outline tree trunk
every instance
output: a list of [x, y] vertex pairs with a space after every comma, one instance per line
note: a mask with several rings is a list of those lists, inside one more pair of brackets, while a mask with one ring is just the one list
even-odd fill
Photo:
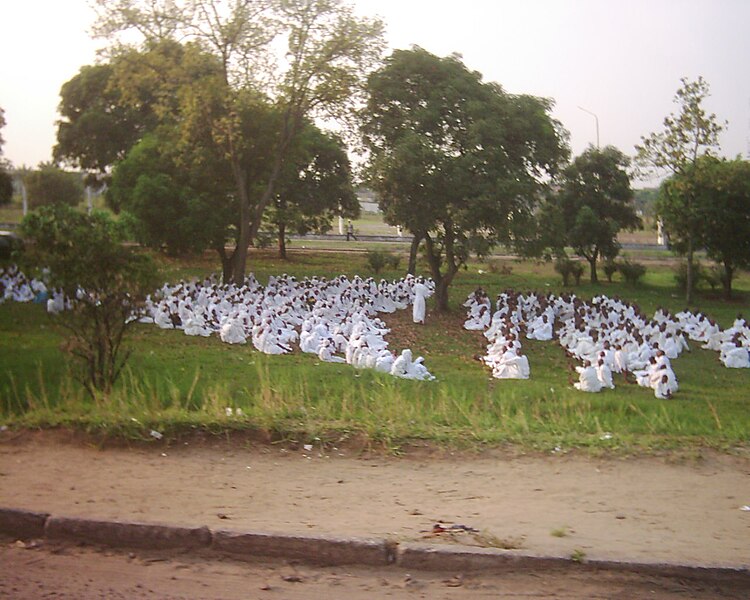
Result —
[[249, 244], [252, 238], [250, 226], [250, 200], [246, 183], [247, 181], [246, 174], [239, 164], [235, 163], [233, 166], [240, 203], [240, 210], [239, 233], [237, 237], [237, 244], [232, 259], [232, 281], [238, 286], [244, 283], [246, 264]]
[[591, 257], [586, 257], [590, 265], [590, 283], [594, 284], [598, 283], [597, 265], [598, 255], [598, 251], [592, 254]]
[[688, 237], [687, 262], [686, 277], [686, 302], [688, 305], [692, 303], [693, 299], [693, 281], [694, 277], [693, 268], [693, 257], [694, 253], [693, 244], [693, 238], [691, 233]]
[[732, 296], [732, 290], [733, 268], [725, 260], [724, 265], [725, 274], [722, 279], [722, 283], [724, 291], [724, 300], [731, 300]]
[[287, 260], [286, 244], [285, 237], [285, 229], [286, 231], [285, 223], [278, 223], [278, 242], [279, 258], [283, 260]]
[[415, 234], [412, 239], [410, 250], [409, 258], [409, 262], [407, 270], [407, 274], [415, 274], [416, 270], [416, 266], [418, 250], [422, 239], [422, 236]]
[[233, 268], [234, 258], [236, 255], [236, 251], [230, 256], [227, 255], [226, 249], [222, 246], [215, 248], [220, 257], [222, 266], [222, 281], [225, 285], [233, 281]]

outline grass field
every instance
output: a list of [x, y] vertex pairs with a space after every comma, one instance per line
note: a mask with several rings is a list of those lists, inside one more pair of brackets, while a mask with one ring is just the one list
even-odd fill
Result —
[[[321, 363], [312, 355], [265, 356], [248, 346], [228, 346], [215, 337], [204, 339], [139, 324], [129, 344], [135, 349], [125, 374], [109, 399], [95, 402], [87, 398], [60, 349], [62, 338], [40, 305], [5, 303], [0, 308], [0, 420], [9, 426], [70, 426], [108, 434], [147, 438], [152, 428], [170, 437], [197, 428], [218, 432], [239, 428], [264, 432], [271, 438], [340, 443], [353, 437], [392, 449], [417, 441], [457, 447], [478, 447], [508, 443], [544, 450], [578, 448], [622, 452], [706, 446], [720, 449], [747, 448], [750, 437], [750, 371], [723, 369], [716, 354], [696, 348], [673, 363], [681, 388], [673, 401], [656, 401], [651, 391], [616, 379], [616, 390], [589, 395], [572, 389], [566, 356], [555, 342], [523, 342], [533, 371], [530, 381], [496, 381], [474, 357], [484, 353], [484, 337], [461, 329], [464, 316], [459, 303], [480, 284], [493, 296], [508, 286], [519, 290], [562, 291], [559, 279], [549, 264], [514, 260], [495, 260], [490, 263], [473, 263], [457, 277], [451, 296], [453, 311], [445, 316], [433, 312], [429, 301], [426, 326], [414, 326], [407, 311], [384, 318], [394, 330], [388, 339], [394, 352], [410, 346], [416, 355], [423, 355], [437, 382], [411, 382], [343, 365]], [[253, 251], [249, 266], [261, 282], [282, 272], [297, 276], [369, 275], [364, 254], [290, 251], [290, 261], [280, 261], [269, 251]], [[649, 314], [661, 305], [676, 311], [684, 307], [669, 268], [651, 265], [641, 285], [632, 288], [621, 282], [582, 285], [573, 289], [581, 298], [603, 293], [637, 302]], [[750, 304], [750, 277], [744, 273], [737, 281], [737, 300], [728, 304], [704, 291], [695, 306], [727, 325]], [[165, 281], [203, 276], [217, 268], [213, 255], [188, 261], [159, 259]], [[399, 278], [402, 272], [386, 271], [378, 277]]]

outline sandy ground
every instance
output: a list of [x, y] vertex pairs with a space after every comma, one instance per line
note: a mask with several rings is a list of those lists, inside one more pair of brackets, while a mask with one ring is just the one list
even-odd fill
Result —
[[709, 600], [716, 598], [746, 600], [750, 592], [750, 582], [717, 583], [604, 572], [583, 572], [574, 565], [568, 569], [533, 573], [515, 572], [502, 575], [483, 573], [409, 573], [399, 568], [373, 569], [347, 567], [320, 568], [284, 563], [245, 563], [203, 555], [166, 555], [155, 553], [113, 551], [67, 545], [45, 544], [40, 546], [0, 540], [0, 597], [16, 600], [66, 599], [77, 600], [184, 599], [238, 600], [257, 599], [311, 600], [362, 600], [374, 598], [439, 600], [500, 599], [527, 599], [566, 600], [593, 599]]
[[[588, 557], [750, 567], [750, 512], [740, 508], [750, 503], [750, 459], [707, 453], [702, 458], [678, 461], [661, 458], [595, 459], [583, 456], [512, 456], [500, 453], [478, 456], [355, 456], [353, 450], [298, 450], [236, 442], [206, 444], [196, 440], [175, 446], [162, 445], [99, 449], [52, 434], [17, 434], [0, 432], [0, 506], [43, 511], [58, 515], [195, 525], [229, 529], [387, 537], [400, 541], [420, 541], [508, 546], [528, 552], [568, 556], [577, 553]], [[454, 540], [444, 534], [432, 538], [429, 533], [436, 521], [466, 525], [482, 532], [478, 535], [463, 534]]]

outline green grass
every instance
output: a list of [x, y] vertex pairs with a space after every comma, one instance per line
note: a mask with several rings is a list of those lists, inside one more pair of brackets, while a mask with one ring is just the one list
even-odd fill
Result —
[[[722, 368], [715, 353], [697, 349], [673, 362], [681, 387], [674, 401], [657, 401], [649, 390], [616, 379], [616, 390], [584, 395], [570, 386], [567, 360], [557, 344], [523, 341], [533, 371], [529, 381], [496, 381], [473, 356], [484, 352], [480, 337], [454, 328], [449, 335], [445, 318], [432, 314], [430, 302], [425, 327], [408, 327], [405, 334], [416, 355], [422, 355], [438, 382], [413, 382], [343, 365], [321, 363], [312, 355], [265, 356], [248, 346], [228, 346], [215, 337], [204, 339], [139, 324], [129, 343], [136, 350], [110, 399], [94, 401], [85, 395], [60, 347], [62, 338], [40, 305], [4, 303], [0, 311], [0, 421], [14, 427], [65, 426], [132, 437], [147, 437], [152, 428], [171, 436], [197, 428], [213, 431], [250, 430], [267, 432], [271, 438], [342, 443], [343, 439], [359, 438], [393, 449], [414, 442], [473, 448], [511, 443], [542, 450], [588, 448], [598, 452], [639, 452], [684, 447], [746, 448], [750, 437], [750, 372]], [[455, 307], [480, 284], [493, 296], [505, 288], [560, 292], [559, 279], [547, 264], [507, 260], [504, 264], [475, 263], [458, 276], [451, 297]], [[366, 275], [366, 256], [329, 253], [293, 253], [288, 263], [275, 258], [269, 252], [253, 252], [250, 267], [262, 283], [271, 274], [335, 276], [340, 273]], [[636, 301], [649, 313], [661, 304], [675, 311], [684, 307], [668, 268], [651, 268], [640, 286], [630, 287], [621, 282], [582, 285], [574, 290], [582, 298], [602, 292]], [[729, 304], [703, 293], [698, 306], [727, 326], [750, 299], [750, 278], [744, 273], [737, 283], [737, 301]], [[204, 259], [188, 261], [159, 259], [166, 281], [205, 275], [217, 266], [209, 254]], [[400, 272], [388, 271], [380, 275], [389, 279], [400, 277]], [[460, 311], [447, 319], [462, 320]]]

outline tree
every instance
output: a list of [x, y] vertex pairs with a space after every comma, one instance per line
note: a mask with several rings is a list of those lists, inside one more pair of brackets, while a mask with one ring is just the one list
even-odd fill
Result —
[[141, 138], [145, 132], [154, 129], [155, 119], [148, 106], [136, 107], [123, 101], [122, 93], [115, 80], [115, 65], [107, 63], [83, 66], [77, 75], [63, 85], [60, 92], [61, 100], [58, 108], [61, 118], [57, 123], [57, 143], [52, 150], [55, 162], [68, 164], [76, 168], [92, 172], [96, 179], [106, 179], [110, 170]]
[[191, 252], [201, 252], [207, 248], [223, 248], [229, 234], [228, 228], [235, 213], [231, 198], [220, 193], [221, 186], [217, 184], [217, 191], [211, 191], [211, 184], [216, 182], [207, 168], [199, 172], [194, 168], [187, 171], [178, 167], [170, 138], [160, 138], [155, 132], [143, 138], [116, 167], [113, 173], [111, 185], [107, 192], [107, 201], [110, 206], [123, 210], [134, 218], [133, 231], [138, 242], [149, 247], [166, 251], [170, 255], [179, 255]]
[[689, 188], [696, 220], [699, 225], [693, 230], [696, 243], [704, 247], [709, 258], [721, 264], [723, 269], [721, 277], [725, 299], [731, 299], [733, 278], [737, 268], [750, 267], [750, 163], [739, 159], [729, 161], [709, 156], [698, 157], [695, 164], [683, 173], [673, 176], [664, 183], [661, 190], [660, 209], [666, 224], [670, 226], [679, 221], [684, 210], [685, 189]]
[[362, 112], [364, 144], [370, 154], [368, 171], [371, 186], [379, 195], [386, 222], [402, 226], [424, 242], [426, 255], [436, 287], [436, 299], [439, 310], [448, 310], [448, 287], [471, 253], [484, 254], [497, 242], [513, 242], [533, 219], [534, 206], [546, 183], [566, 158], [567, 151], [560, 125], [549, 116], [551, 101], [529, 96], [508, 94], [497, 84], [483, 82], [479, 73], [468, 70], [456, 55], [441, 59], [420, 48], [395, 51], [368, 81], [369, 98]]
[[301, 235], [308, 232], [329, 229], [334, 218], [338, 216], [357, 219], [360, 210], [359, 203], [353, 187], [350, 163], [343, 142], [333, 135], [324, 133], [312, 124], [308, 124], [298, 137], [293, 151], [288, 160], [278, 187], [278, 192], [271, 206], [269, 219], [276, 227], [280, 257], [286, 260], [286, 233], [291, 230]]
[[[10, 165], [2, 158], [4, 141], [1, 132], [0, 134], [0, 205], [8, 204], [12, 200], [13, 192], [13, 181], [10, 172]], [[0, 106], [0, 131], [6, 124], [4, 110]]]
[[571, 246], [578, 255], [589, 261], [591, 283], [599, 282], [596, 266], [599, 258], [614, 259], [620, 248], [616, 238], [621, 229], [634, 229], [643, 226], [633, 206], [633, 194], [627, 169], [629, 165], [629, 159], [615, 147], [609, 146], [602, 149], [590, 147], [563, 171], [560, 191], [553, 200], [561, 213], [563, 228], [563, 243], [557, 243], [556, 247]]
[[[147, 46], [168, 40], [194, 41], [221, 63], [221, 77], [214, 87], [216, 92], [208, 112], [213, 118], [205, 122], [216, 151], [223, 156], [232, 175], [239, 210], [237, 247], [229, 259], [236, 284], [243, 282], [249, 244], [260, 228], [265, 210], [274, 198], [293, 142], [306, 120], [321, 115], [341, 117], [356, 99], [365, 74], [379, 58], [382, 48], [382, 25], [380, 21], [355, 17], [351, 8], [340, 0], [237, 0], [231, 3], [214, 0], [156, 2], [144, 0], [96, 0], [99, 16], [96, 28], [98, 35], [106, 37], [134, 30], [142, 36]], [[270, 99], [282, 114], [274, 143], [268, 150], [272, 166], [260, 191], [252, 184], [242, 152], [243, 139], [238, 121], [236, 101], [243, 99], [250, 90]], [[272, 41], [281, 33], [287, 37], [287, 51], [283, 61], [273, 60], [277, 46]], [[281, 67], [269, 72], [265, 67], [274, 63]], [[204, 109], [194, 104], [195, 113]], [[205, 92], [195, 99], [209, 97]]]
[[42, 163], [37, 170], [30, 171], [23, 179], [27, 189], [30, 207], [34, 208], [50, 204], [76, 206], [83, 200], [83, 184], [79, 175], [67, 172], [50, 163]]
[[[687, 302], [692, 302], [693, 282], [693, 257], [696, 246], [697, 231], [700, 226], [700, 221], [694, 209], [694, 192], [689, 173], [694, 173], [693, 167], [700, 156], [710, 155], [719, 150], [718, 136], [723, 129], [715, 114], [707, 114], [702, 103], [709, 95], [709, 84], [700, 76], [695, 82], [681, 78], [682, 87], [675, 93], [674, 102], [679, 105], [680, 111], [676, 116], [672, 114], [664, 119], [664, 129], [641, 138], [642, 144], [636, 146], [637, 154], [636, 161], [641, 168], [658, 171], [667, 171], [674, 175], [682, 176], [679, 194], [673, 193], [669, 196], [669, 201], [675, 204], [669, 212], [675, 217], [666, 227], [672, 241], [677, 242], [687, 256]], [[661, 207], [665, 210], [665, 203], [661, 202]]]
[[64, 205], [43, 207], [28, 214], [21, 224], [22, 235], [29, 241], [25, 258], [31, 267], [48, 268], [49, 286], [63, 291], [71, 307], [58, 315], [59, 323], [68, 333], [66, 350], [83, 363], [80, 380], [92, 397], [110, 392], [130, 354], [122, 345], [126, 334], [134, 322], [133, 318], [144, 305], [145, 295], [155, 288], [155, 269], [148, 257], [135, 253], [121, 244], [123, 238], [121, 228], [104, 212], [86, 214]]

